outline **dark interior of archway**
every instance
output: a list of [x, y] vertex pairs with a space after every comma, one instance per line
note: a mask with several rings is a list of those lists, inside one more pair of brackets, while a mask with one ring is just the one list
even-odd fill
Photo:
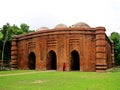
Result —
[[71, 54], [71, 70], [80, 70], [80, 64], [79, 59], [79, 55], [77, 51], [73, 51]]
[[50, 51], [48, 54], [47, 59], [47, 69], [50, 70], [56, 70], [56, 53], [54, 51]]
[[30, 53], [29, 57], [28, 66], [29, 69], [35, 69], [35, 64], [36, 58], [34, 53], [32, 53], [34, 52]]

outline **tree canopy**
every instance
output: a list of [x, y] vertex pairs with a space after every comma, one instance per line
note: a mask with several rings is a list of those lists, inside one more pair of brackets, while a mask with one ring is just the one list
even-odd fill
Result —
[[114, 42], [114, 53], [115, 65], [120, 65], [120, 34], [116, 32], [112, 32], [114, 33], [111, 33], [110, 37], [109, 37], [112, 42]]
[[0, 28], [0, 60], [10, 60], [11, 54], [10, 56], [11, 50], [11, 45], [12, 37], [16, 36], [14, 35], [26, 34], [30, 32], [33, 32], [35, 30], [30, 30], [28, 25], [24, 23], [22, 23], [18, 28], [18, 26], [14, 24], [15, 25], [9, 25], [11, 24], [7, 23], [5, 25], [4, 24], [2, 28]]

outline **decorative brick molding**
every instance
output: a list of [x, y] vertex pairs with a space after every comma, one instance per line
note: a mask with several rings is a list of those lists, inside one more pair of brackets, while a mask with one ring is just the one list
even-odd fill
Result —
[[75, 27], [68, 28], [66, 25], [62, 24], [58, 25], [57, 28], [51, 29], [42, 29], [38, 30], [35, 32], [24, 35], [17, 36], [13, 39], [12, 44], [12, 46], [11, 51], [12, 49], [11, 55], [12, 63], [14, 68], [19, 69], [29, 69], [46, 70], [53, 69], [62, 71], [63, 69], [63, 63], [65, 63], [66, 69], [68, 71], [73, 70], [86, 71], [90, 71], [94, 72], [96, 71], [100, 72], [112, 67], [114, 63], [113, 61], [114, 57], [114, 50], [113, 45], [108, 38], [105, 33], [106, 29], [104, 27], [100, 27], [92, 28], [88, 25], [83, 23], [78, 23], [73, 26]]

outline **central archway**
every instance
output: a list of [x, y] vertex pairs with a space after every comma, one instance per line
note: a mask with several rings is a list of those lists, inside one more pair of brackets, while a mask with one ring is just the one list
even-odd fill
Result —
[[79, 53], [75, 50], [71, 52], [71, 56], [70, 67], [71, 70], [80, 70], [80, 66]]
[[56, 53], [52, 50], [48, 52], [47, 57], [47, 70], [56, 70], [57, 69], [56, 62], [57, 61], [56, 58]]
[[28, 57], [28, 68], [31, 69], [35, 69], [36, 59], [36, 57], [34, 53], [32, 52], [31, 52]]

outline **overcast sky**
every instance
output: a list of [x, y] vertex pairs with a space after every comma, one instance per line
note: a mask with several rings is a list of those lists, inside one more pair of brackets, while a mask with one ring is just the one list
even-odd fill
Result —
[[40, 27], [45, 26], [49, 28], [54, 28], [57, 24], [62, 23], [68, 25], [66, 26], [70, 26], [78, 22], [84, 22], [91, 26], [92, 27], [103, 26], [105, 27], [107, 31], [106, 30], [107, 35], [110, 35], [111, 32], [115, 31], [120, 33], [120, 0], [0, 0], [0, 27], [1, 27], [8, 22], [9, 23], [12, 25], [15, 24], [19, 26], [21, 23], [25, 23], [29, 25], [30, 27], [30, 29], [34, 29], [35, 30], [39, 28]]

